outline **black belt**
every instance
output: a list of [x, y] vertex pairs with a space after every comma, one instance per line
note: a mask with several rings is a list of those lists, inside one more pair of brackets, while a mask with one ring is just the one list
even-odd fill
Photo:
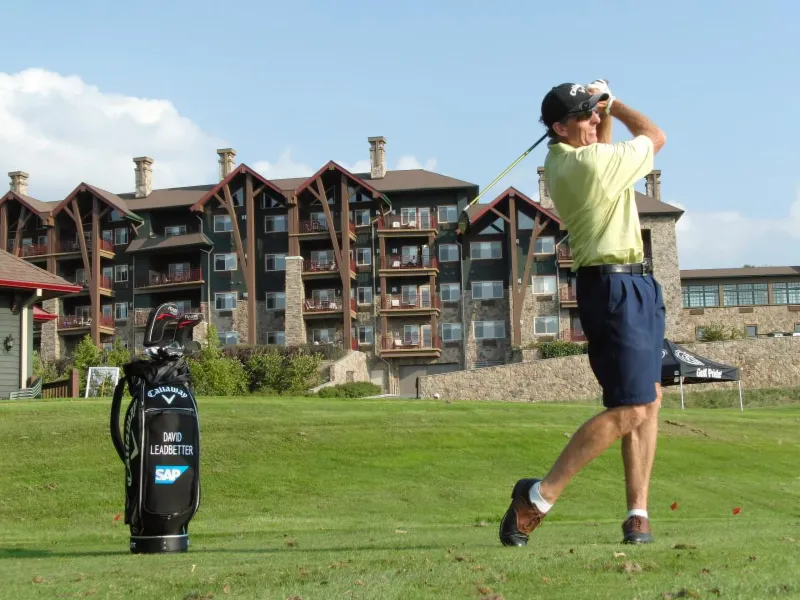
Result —
[[580, 267], [578, 271], [579, 275], [582, 272], [596, 274], [612, 274], [616, 273], [631, 274], [639, 274], [643, 275], [652, 272], [652, 266], [648, 263], [636, 263], [634, 264], [608, 264]]

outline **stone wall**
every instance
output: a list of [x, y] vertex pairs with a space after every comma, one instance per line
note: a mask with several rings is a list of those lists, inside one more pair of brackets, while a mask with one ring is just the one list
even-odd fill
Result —
[[[554, 359], [537, 360], [483, 369], [420, 377], [419, 384], [421, 398], [433, 398], [438, 394], [441, 399], [464, 400], [488, 400], [525, 402], [562, 401], [600, 398], [602, 392], [590, 368], [586, 354]], [[693, 344], [685, 344], [686, 349], [708, 359], [739, 367], [744, 389], [800, 386], [800, 337], [785, 337]], [[723, 389], [731, 384], [691, 385], [692, 392], [707, 389]], [[664, 393], [678, 393], [678, 386], [667, 386]]]
[[[500, 299], [484, 300], [473, 300], [471, 291], [464, 292], [465, 312], [466, 323], [462, 328], [462, 333], [466, 341], [466, 352], [465, 361], [468, 368], [475, 362], [490, 361], [504, 361], [511, 339], [508, 289], [504, 289], [504, 297]], [[505, 339], [489, 340], [475, 340], [474, 323], [477, 321], [501, 321], [505, 323]]]
[[238, 333], [239, 344], [252, 344], [256, 341], [248, 339], [248, 304], [247, 300], [237, 300], [237, 304], [236, 308], [233, 312], [232, 325], [232, 330]]
[[[553, 334], [541, 335], [535, 335], [535, 317], [540, 316], [559, 316], [561, 303], [558, 290], [553, 294], [533, 294], [533, 285], [527, 285], [525, 293], [521, 318], [521, 346], [526, 346], [532, 343], [554, 339], [558, 336], [561, 330], [570, 328], [569, 320], [560, 322], [560, 330]], [[513, 310], [513, 300], [509, 300], [509, 313]], [[512, 332], [508, 331], [508, 337], [510, 341]], [[567, 315], [568, 320], [568, 309], [562, 309]]]
[[676, 221], [673, 216], [640, 216], [641, 229], [650, 229], [654, 275], [662, 287], [667, 312], [666, 319], [666, 338], [677, 340], [682, 328], [682, 293], [675, 227]]
[[287, 256], [285, 262], [285, 300], [286, 308], [284, 313], [285, 333], [285, 338], [287, 346], [295, 346], [307, 343], [306, 325], [302, 310], [305, 298], [305, 290], [302, 277], [303, 258], [298, 256]]
[[796, 326], [800, 321], [800, 307], [787, 305], [773, 305], [767, 306], [720, 307], [689, 309], [682, 309], [681, 324], [675, 339], [687, 341], [696, 339], [697, 328], [714, 325], [743, 330], [749, 325], [757, 325], [757, 334], [767, 334], [775, 332], [790, 333], [794, 331]]
[[275, 332], [285, 331], [285, 311], [282, 309], [273, 309], [267, 310], [266, 305], [266, 301], [257, 302], [257, 330], [258, 344], [264, 345], [268, 343], [268, 333]]
[[[49, 361], [53, 361], [62, 358], [64, 350], [61, 338], [58, 333], [57, 326], [58, 319], [42, 322], [40, 344], [40, 354], [42, 358]], [[57, 315], [61, 315], [61, 303], [60, 299], [56, 298], [42, 302], [42, 308], [46, 311]]]
[[366, 382], [370, 381], [370, 376], [368, 366], [368, 357], [365, 353], [357, 351], [351, 351], [348, 355], [330, 365], [330, 381], [332, 385], [336, 385], [353, 382]]

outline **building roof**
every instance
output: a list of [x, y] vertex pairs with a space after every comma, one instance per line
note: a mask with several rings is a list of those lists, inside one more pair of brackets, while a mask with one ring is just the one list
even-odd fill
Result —
[[754, 267], [707, 269], [681, 270], [680, 275], [682, 280], [691, 279], [713, 279], [736, 278], [771, 277], [789, 277], [791, 276], [800, 277], [800, 266], [767, 266], [763, 267]]
[[166, 250], [172, 248], [185, 247], [199, 245], [211, 246], [213, 245], [210, 239], [202, 233], [195, 233], [165, 237], [163, 236], [145, 237], [135, 239], [130, 243], [125, 251], [127, 253], [133, 253], [150, 251], [155, 250]]
[[86, 183], [82, 182], [63, 200], [56, 205], [52, 211], [54, 214], [59, 212], [76, 197], [78, 193], [88, 191], [104, 201], [112, 208], [116, 210], [127, 219], [141, 225], [144, 221], [142, 218], [131, 211], [123, 199], [112, 193]]
[[[437, 189], [455, 189], [469, 187], [477, 187], [475, 184], [423, 169], [410, 169], [408, 170], [387, 170], [383, 178], [372, 178], [370, 173], [351, 173], [355, 177], [366, 182], [377, 191], [384, 193], [407, 191]], [[285, 192], [294, 190], [307, 181], [307, 177], [297, 178], [276, 179], [272, 181]]]
[[237, 176], [241, 174], [249, 174], [266, 189], [271, 189], [274, 193], [283, 197], [283, 193], [281, 189], [245, 164], [241, 164], [236, 167], [221, 181], [213, 185], [198, 199], [189, 207], [193, 211], [202, 211], [205, 204], [213, 198], [217, 191], [227, 185]]
[[530, 198], [512, 186], [508, 188], [490, 203], [486, 204], [474, 204], [468, 208], [467, 213], [470, 223], [474, 223], [493, 207], [497, 205], [505, 199], [512, 193], [518, 198], [551, 219], [561, 226], [562, 222], [555, 212], [555, 211], [544, 207], [539, 203], [534, 201]]
[[356, 176], [333, 161], [330, 161], [314, 174], [302, 182], [293, 192], [298, 195], [310, 187], [313, 182], [327, 171], [334, 170], [342, 174], [353, 183], [366, 189], [372, 195], [374, 199], [381, 199], [388, 202], [386, 196], [363, 179]]
[[639, 214], [658, 215], [675, 215], [678, 219], [685, 211], [675, 206], [665, 203], [655, 198], [636, 191], [635, 196], [636, 203]]
[[29, 209], [40, 216], [50, 212], [57, 206], [58, 202], [44, 202], [27, 195], [16, 193], [18, 192], [10, 191], [0, 200], [5, 200], [12, 199], [24, 205]]
[[0, 288], [25, 289], [41, 289], [53, 292], [72, 293], [82, 291], [82, 286], [72, 284], [60, 277], [36, 266], [3, 250], [0, 250]]

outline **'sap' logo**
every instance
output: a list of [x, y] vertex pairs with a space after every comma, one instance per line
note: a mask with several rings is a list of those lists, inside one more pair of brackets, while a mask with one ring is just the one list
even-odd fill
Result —
[[173, 484], [188, 468], [188, 466], [171, 465], [169, 466], [155, 466], [155, 484]]

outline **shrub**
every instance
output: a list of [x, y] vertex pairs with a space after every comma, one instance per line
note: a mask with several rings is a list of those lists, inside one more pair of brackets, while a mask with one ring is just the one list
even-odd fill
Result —
[[61, 361], [51, 362], [40, 357], [38, 352], [33, 351], [33, 377], [42, 377], [42, 383], [48, 383], [53, 381], [57, 381], [66, 377], [65, 372], [61, 370], [68, 366]]
[[194, 390], [197, 395], [237, 396], [245, 394], [248, 389], [248, 377], [244, 367], [237, 359], [226, 358], [222, 352], [215, 325], [209, 325], [205, 343], [201, 345], [201, 349], [194, 357], [186, 358], [191, 372]]
[[89, 367], [103, 366], [103, 354], [100, 348], [94, 345], [89, 335], [85, 335], [81, 340], [77, 346], [73, 354], [73, 366], [78, 369], [80, 378], [80, 395], [83, 396], [86, 389], [86, 381]]
[[381, 387], [370, 382], [352, 382], [328, 387], [321, 389], [316, 396], [323, 398], [361, 398], [380, 394], [382, 390]]
[[726, 327], [720, 324], [712, 324], [702, 327], [703, 331], [698, 341], [707, 342], [733, 340], [744, 338], [746, 334], [745, 330], [733, 327]]
[[252, 352], [246, 366], [248, 374], [250, 391], [271, 392], [279, 394], [292, 393], [304, 393], [318, 383], [319, 377], [318, 371], [321, 360], [320, 354], [309, 354], [297, 353], [293, 355], [283, 354], [275, 350], [263, 352]]
[[580, 343], [564, 341], [554, 341], [537, 344], [543, 359], [560, 357], [584, 354], [588, 352], [588, 345], [585, 343]]

